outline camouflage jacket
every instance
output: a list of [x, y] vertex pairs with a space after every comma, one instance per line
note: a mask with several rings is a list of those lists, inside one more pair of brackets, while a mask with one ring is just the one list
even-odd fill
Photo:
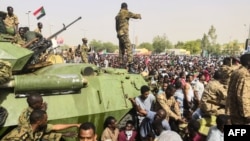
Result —
[[[51, 141], [59, 141], [61, 139], [62, 135], [62, 133], [50, 132], [50, 131], [52, 127], [52, 125], [50, 124], [47, 125], [46, 133], [44, 133], [44, 136], [43, 134], [42, 139], [48, 140]], [[19, 126], [24, 126], [29, 124], [29, 117], [31, 113], [34, 110], [30, 107], [29, 107], [25, 109], [24, 109], [20, 116], [19, 117]], [[48, 132], [50, 133], [47, 133]]]
[[16, 34], [14, 38], [14, 43], [21, 45], [19, 46], [23, 46], [27, 43], [26, 42], [20, 35], [21, 34]]
[[234, 65], [230, 66], [224, 65], [221, 67], [220, 67], [219, 71], [221, 71], [223, 76], [221, 77], [223, 78], [221, 82], [225, 85], [228, 85], [229, 83], [230, 77], [233, 72], [241, 66], [239, 65]]
[[174, 96], [172, 96], [168, 99], [167, 100], [166, 96], [164, 92], [160, 94], [157, 94], [156, 98], [157, 100], [157, 104], [159, 104], [166, 112], [167, 114], [166, 119], [168, 122], [170, 117], [176, 120], [181, 118], [181, 114], [178, 102], [175, 100]]
[[2, 84], [10, 80], [10, 79], [12, 75], [12, 67], [10, 63], [6, 61], [0, 60], [0, 84]]
[[[26, 125], [19, 126], [14, 129], [5, 136], [3, 138], [1, 141], [40, 141], [42, 137], [44, 132], [42, 131], [34, 132], [32, 129], [31, 125], [29, 124], [24, 124]], [[52, 129], [52, 125], [48, 124], [46, 131], [50, 131]]]
[[229, 113], [233, 124], [249, 124], [250, 122], [250, 97], [249, 93], [250, 89], [250, 74], [249, 70], [242, 66], [238, 69], [238, 70], [232, 73], [229, 83], [228, 94], [227, 100], [227, 104], [229, 109]]
[[29, 108], [24, 109], [20, 116], [19, 117], [19, 123], [17, 124], [21, 125], [19, 126], [24, 125], [29, 123], [29, 117], [31, 113], [33, 110], [31, 107], [27, 107]]
[[222, 84], [217, 80], [213, 80], [209, 82], [205, 88], [204, 93], [203, 91], [202, 97], [200, 103], [200, 108], [203, 113], [207, 115], [214, 115], [221, 114], [225, 114], [225, 106], [227, 94], [227, 90], [226, 86]]
[[127, 10], [123, 9], [121, 9], [115, 18], [116, 22], [116, 27], [117, 35], [120, 36], [126, 34], [128, 35], [129, 29], [129, 19], [132, 18], [137, 19], [141, 18], [141, 15], [139, 14], [135, 14]]
[[84, 53], [82, 52], [86, 53], [89, 52], [90, 49], [89, 48], [87, 44], [83, 43], [81, 47], [81, 52]]

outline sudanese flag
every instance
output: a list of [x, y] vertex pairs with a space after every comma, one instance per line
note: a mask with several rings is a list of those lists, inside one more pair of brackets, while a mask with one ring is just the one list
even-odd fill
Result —
[[41, 6], [41, 7], [34, 11], [33, 13], [34, 17], [35, 15], [37, 19], [38, 20], [44, 16], [46, 15], [45, 11], [43, 6]]

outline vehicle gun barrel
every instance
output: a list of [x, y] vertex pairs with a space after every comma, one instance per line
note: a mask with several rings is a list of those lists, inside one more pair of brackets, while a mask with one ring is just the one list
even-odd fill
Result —
[[63, 28], [57, 32], [47, 38], [47, 40], [50, 40], [58, 35], [65, 30], [70, 26], [82, 18], [80, 17], [78, 17], [78, 18], [66, 26], [63, 24]]
[[63, 23], [63, 28], [55, 33], [49, 37], [47, 38], [43, 38], [35, 42], [35, 43], [28, 47], [28, 48], [34, 52], [33, 56], [32, 57], [29, 61], [29, 64], [35, 64], [39, 62], [40, 55], [50, 47], [52, 46], [52, 42], [51, 39], [55, 37], [60, 34], [60, 33], [64, 31], [70, 26], [82, 18], [80, 17], [78, 17], [78, 18], [66, 26]]

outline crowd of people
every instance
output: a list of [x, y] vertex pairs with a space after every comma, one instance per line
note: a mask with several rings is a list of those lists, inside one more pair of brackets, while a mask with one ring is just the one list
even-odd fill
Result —
[[[43, 100], [42, 96], [38, 94], [30, 95], [27, 98], [28, 107], [22, 112], [19, 118], [19, 125], [9, 133], [3, 137], [2, 141], [17, 140], [59, 140], [63, 137], [76, 137], [84, 141], [89, 140], [93, 141], [98, 139], [102, 141], [166, 141], [224, 141], [224, 125], [237, 124], [250, 124], [249, 99], [249, 95], [247, 95], [249, 87], [249, 73], [250, 55], [246, 53], [239, 58], [231, 57], [215, 57], [205, 58], [198, 56], [180, 56], [171, 54], [159, 55], [132, 55], [128, 34], [128, 19], [131, 18], [141, 19], [141, 15], [128, 12], [126, 3], [122, 3], [120, 11], [116, 17], [116, 27], [118, 35], [120, 51], [118, 55], [114, 55], [94, 53], [88, 53], [90, 49], [87, 44], [87, 39], [83, 37], [83, 46], [79, 45], [76, 50], [70, 49], [61, 51], [66, 63], [86, 63], [93, 64], [99, 67], [125, 68], [130, 73], [142, 75], [149, 84], [141, 86], [140, 93], [137, 97], [129, 98], [134, 108], [136, 119], [135, 121], [127, 120], [125, 127], [117, 128], [117, 120], [113, 115], [108, 116], [103, 124], [104, 128], [101, 135], [97, 135], [95, 125], [90, 122], [70, 124], [48, 124], [47, 105]], [[55, 133], [51, 131], [57, 131], [76, 127], [78, 128], [78, 133], [68, 132]], [[19, 33], [23, 34], [22, 29], [25, 33], [29, 30], [23, 28], [19, 28]], [[18, 26], [18, 21], [16, 19], [13, 27], [17, 30]], [[7, 7], [8, 12], [13, 13], [13, 7]], [[27, 38], [25, 44], [34, 40]], [[34, 31], [40, 35], [41, 30]], [[41, 23], [38, 23], [38, 27], [42, 27]], [[236, 102], [238, 106], [231, 104]]]
[[[103, 141], [110, 139], [113, 141], [117, 140], [121, 141], [134, 140], [139, 140], [144, 141], [164, 138], [168, 137], [186, 141], [219, 140], [223, 139], [223, 125], [230, 124], [230, 107], [227, 103], [227, 91], [231, 74], [236, 70], [242, 67], [240, 60], [232, 57], [218, 58], [214, 57], [210, 58], [204, 58], [197, 56], [181, 56], [164, 54], [166, 55], [154, 55], [148, 56], [138, 55], [133, 56], [133, 64], [127, 68], [128, 73], [143, 75], [148, 84], [141, 87], [139, 96], [134, 98], [130, 98], [134, 108], [138, 112], [133, 116], [137, 116], [138, 121], [127, 121], [126, 126], [120, 130], [116, 124], [116, 119], [112, 116], [108, 116], [104, 124], [104, 129], [102, 135], [96, 135], [94, 125], [88, 122], [81, 125], [79, 123], [70, 125], [65, 124], [44, 126], [47, 124], [46, 105], [43, 101], [41, 95], [31, 95], [27, 100], [29, 107], [23, 112], [19, 118], [19, 125], [25, 125], [30, 124], [38, 129], [45, 128], [49, 131], [55, 131], [73, 127], [79, 127], [79, 138], [84, 138], [86, 130], [90, 130], [93, 135], [93, 139], [99, 138]], [[110, 67], [121, 68], [118, 55], [100, 55], [88, 54], [88, 63], [92, 63], [101, 67]], [[22, 127], [23, 133], [28, 133], [25, 131], [31, 129], [26, 126], [20, 126], [7, 135], [6, 134], [5, 140], [14, 138], [27, 137], [19, 132], [19, 136], [16, 135], [18, 130]], [[71, 133], [50, 133], [43, 138], [57, 138], [66, 137], [75, 135]], [[215, 120], [207, 128], [211, 126], [210, 130], [200, 129], [206, 127], [206, 120]], [[44, 118], [32, 117], [34, 111], [38, 112], [35, 116], [41, 116]], [[105, 65], [104, 61], [109, 62]]]

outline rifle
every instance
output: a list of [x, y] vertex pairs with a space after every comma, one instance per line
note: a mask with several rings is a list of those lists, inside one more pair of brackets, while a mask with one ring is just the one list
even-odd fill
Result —
[[63, 28], [49, 37], [48, 36], [47, 40], [50, 40], [58, 35], [65, 30], [70, 26], [82, 18], [80, 17], [78, 17], [78, 18], [66, 26], [63, 24]]

